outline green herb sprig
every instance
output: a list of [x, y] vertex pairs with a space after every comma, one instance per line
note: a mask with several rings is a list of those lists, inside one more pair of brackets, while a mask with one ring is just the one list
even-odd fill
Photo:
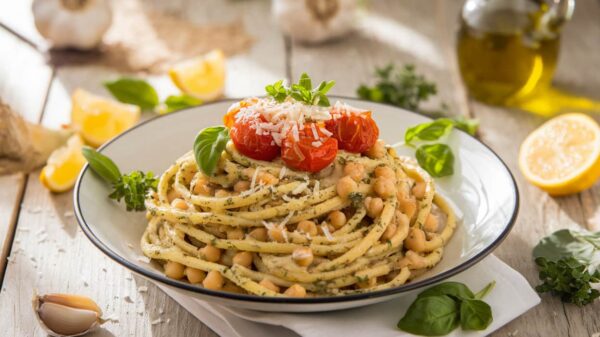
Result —
[[292, 87], [287, 87], [283, 84], [283, 80], [278, 81], [273, 84], [265, 86], [265, 89], [268, 95], [272, 97], [278, 102], [282, 102], [289, 97], [308, 105], [316, 105], [326, 107], [330, 106], [329, 98], [326, 95], [329, 90], [335, 85], [335, 81], [323, 81], [315, 88], [313, 88], [311, 78], [304, 72], [297, 83], [290, 86]]
[[185, 94], [168, 96], [163, 103], [160, 102], [158, 94], [154, 87], [145, 80], [136, 78], [121, 77], [113, 81], [104, 82], [105, 88], [120, 102], [139, 106], [143, 111], [154, 111], [162, 114], [182, 109], [199, 105], [203, 103], [201, 99]]
[[396, 67], [392, 64], [389, 64], [382, 68], [376, 68], [374, 73], [376, 81], [375, 86], [360, 85], [357, 91], [359, 97], [372, 101], [390, 104], [409, 110], [424, 113], [432, 117], [446, 117], [453, 121], [455, 127], [472, 135], [476, 134], [479, 124], [477, 120], [467, 118], [462, 116], [452, 117], [447, 117], [447, 105], [443, 104], [439, 111], [426, 111], [421, 108], [421, 103], [436, 95], [437, 93], [437, 87], [435, 83], [416, 73], [416, 67], [411, 64], [404, 65], [404, 67], [396, 71]]
[[464, 284], [456, 282], [445, 282], [432, 287], [419, 294], [417, 298], [410, 306], [405, 314], [398, 323], [398, 328], [409, 333], [427, 336], [439, 336], [448, 334], [459, 326], [464, 330], [485, 330], [493, 320], [491, 307], [482, 300], [495, 286], [495, 280], [475, 294]]
[[199, 132], [194, 142], [193, 148], [195, 159], [201, 171], [211, 177], [214, 173], [218, 164], [219, 159], [230, 137], [228, 128], [224, 126], [214, 126], [203, 129]]
[[533, 251], [535, 262], [539, 269], [539, 277], [542, 283], [535, 288], [540, 293], [548, 292], [558, 297], [564, 302], [571, 303], [581, 306], [588, 304], [600, 297], [600, 292], [591, 285], [600, 282], [600, 232], [592, 233], [561, 229], [542, 239], [536, 246]]
[[128, 174], [122, 174], [116, 164], [108, 157], [98, 152], [90, 147], [85, 146], [82, 150], [83, 154], [93, 171], [107, 182], [112, 185], [114, 191], [109, 194], [109, 197], [119, 202], [123, 199], [125, 203], [127, 211], [141, 211], [145, 210], [145, 197], [150, 190], [156, 191], [158, 181], [152, 172], [143, 173], [142, 171], [134, 171]]

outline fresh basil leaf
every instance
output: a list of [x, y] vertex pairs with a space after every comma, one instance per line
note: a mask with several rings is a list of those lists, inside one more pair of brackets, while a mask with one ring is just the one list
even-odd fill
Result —
[[600, 232], [592, 233], [580, 232], [567, 229], [563, 229], [557, 231], [541, 240], [533, 249], [533, 254], [534, 258], [543, 257], [551, 261], [557, 261], [563, 258], [567, 258], [571, 257], [586, 265], [590, 265], [591, 273], [600, 267]]
[[475, 136], [479, 127], [479, 120], [475, 119], [467, 118], [463, 116], [457, 116], [452, 118], [452, 119], [454, 123], [454, 127], [461, 130], [466, 132], [472, 136]]
[[298, 84], [304, 88], [308, 91], [312, 90], [312, 82], [310, 78], [307, 74], [308, 73], [302, 73], [300, 78]]
[[456, 328], [460, 322], [460, 316], [459, 318], [460, 308], [459, 303], [451, 297], [446, 295], [436, 296], [420, 297], [415, 300], [408, 309], [406, 313], [398, 323], [397, 327], [404, 331], [415, 334], [427, 336], [440, 336], [448, 334]]
[[213, 126], [201, 130], [195, 139], [193, 148], [196, 161], [202, 172], [211, 177], [214, 173], [220, 157], [226, 145], [230, 138], [229, 133], [229, 129], [223, 126]]
[[329, 81], [325, 82], [326, 81], [321, 82], [317, 90], [320, 94], [324, 95], [334, 86], [336, 82], [332, 80], [333, 81]]
[[424, 291], [418, 295], [419, 299], [421, 297], [447, 295], [457, 299], [473, 299], [474, 295], [472, 291], [465, 285], [461, 283], [457, 282], [444, 282], [429, 288]]
[[115, 98], [121, 102], [139, 106], [143, 110], [153, 110], [159, 103], [159, 98], [157, 93], [153, 87], [147, 82], [141, 79], [127, 78], [121, 78], [111, 82], [105, 82], [104, 85]]
[[170, 112], [190, 107], [199, 105], [203, 103], [202, 100], [192, 96], [183, 94], [184, 95], [174, 95], [168, 96], [164, 102], [167, 108], [166, 112]]
[[412, 127], [406, 130], [405, 135], [405, 143], [410, 144], [414, 141], [433, 141], [437, 140], [446, 135], [453, 129], [454, 123], [452, 120], [446, 118], [442, 118], [434, 121], [420, 124]]
[[94, 149], [88, 146], [83, 146], [82, 153], [88, 162], [93, 171], [107, 182], [113, 184], [120, 180], [121, 174], [119, 169], [115, 163], [108, 157], [98, 152]]
[[493, 319], [491, 307], [486, 303], [480, 300], [474, 299], [464, 299], [460, 305], [460, 319], [462, 330], [484, 330], [492, 323]]
[[435, 177], [441, 177], [448, 176], [453, 174], [454, 156], [449, 146], [444, 144], [426, 144], [419, 147], [416, 152], [416, 158], [420, 166], [432, 176]]
[[331, 105], [330, 104], [328, 97], [324, 95], [320, 94], [318, 97], [318, 105], [323, 107], [327, 107]]

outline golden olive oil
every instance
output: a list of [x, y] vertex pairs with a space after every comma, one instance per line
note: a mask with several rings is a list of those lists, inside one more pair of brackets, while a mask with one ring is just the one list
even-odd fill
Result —
[[556, 67], [559, 50], [559, 35], [544, 30], [539, 24], [538, 18], [544, 13], [542, 8], [538, 14], [523, 13], [510, 9], [500, 9], [484, 13], [478, 13], [475, 17], [462, 18], [457, 41], [457, 50], [460, 73], [469, 92], [476, 99], [491, 104], [510, 104], [518, 100], [525, 98], [538, 91], [549, 87]]

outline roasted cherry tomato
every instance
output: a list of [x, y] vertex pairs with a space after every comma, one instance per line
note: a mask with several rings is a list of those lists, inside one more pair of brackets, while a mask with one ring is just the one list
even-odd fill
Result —
[[256, 124], [266, 121], [263, 117], [257, 114], [256, 116], [240, 119], [234, 122], [230, 129], [230, 136], [238, 151], [244, 155], [257, 160], [261, 160], [270, 161], [277, 157], [280, 153], [280, 148], [275, 143], [272, 136], [269, 134], [257, 134]]
[[231, 106], [225, 115], [224, 114], [223, 121], [224, 125], [230, 128], [232, 127], [235, 122], [235, 118], [238, 112], [243, 108], [253, 105], [257, 102], [257, 99], [253, 98], [249, 98], [251, 99], [246, 99], [239, 102]]
[[375, 144], [379, 136], [379, 130], [375, 122], [372, 118], [370, 112], [358, 114], [343, 114], [326, 122], [326, 129], [333, 133], [333, 137], [338, 140], [339, 148], [350, 152], [359, 153], [365, 152]]
[[309, 124], [306, 124], [303, 130], [299, 131], [299, 141], [294, 138], [292, 132], [289, 132], [282, 142], [282, 148], [281, 153], [282, 159], [288, 167], [298, 170], [312, 172], [317, 172], [323, 169], [332, 163], [335, 159], [338, 149], [338, 143], [336, 139], [323, 135], [322, 132], [318, 132], [320, 140], [316, 140]]

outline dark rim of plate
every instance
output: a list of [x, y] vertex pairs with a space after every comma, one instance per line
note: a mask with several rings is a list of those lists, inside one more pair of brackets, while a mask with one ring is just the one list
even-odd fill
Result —
[[[453, 276], [471, 267], [488, 255], [505, 239], [515, 224], [520, 204], [518, 188], [512, 172], [500, 157], [488, 146], [476, 138], [461, 130], [456, 129], [488, 149], [505, 168], [513, 184], [515, 207], [509, 221], [503, 231], [494, 242], [473, 257], [459, 265], [426, 279], [406, 284], [399, 287], [370, 292], [340, 296], [328, 296], [309, 298], [265, 297], [210, 290], [184, 282], [172, 279], [147, 268], [141, 267], [127, 260], [112, 250], [96, 236], [84, 218], [79, 204], [80, 185], [83, 177], [89, 169], [89, 164], [85, 165], [77, 179], [74, 194], [74, 207], [76, 217], [81, 228], [90, 241], [105, 254], [130, 270], [151, 279], [173, 287], [212, 297], [216, 299], [221, 298], [240, 301], [280, 304], [320, 304], [356, 301], [388, 296], [428, 286]], [[125, 131], [101, 146], [97, 151], [100, 151], [130, 132], [158, 119], [167, 118], [172, 115], [191, 109], [197, 109], [227, 102], [235, 102], [241, 100], [232, 98], [217, 101], [176, 111], [148, 119]], [[430, 117], [422, 113], [410, 111], [390, 105], [368, 101], [364, 101], [370, 104], [383, 105], [396, 108], [402, 112], [415, 114], [430, 118]], [[332, 95], [331, 97], [347, 100], [361, 101], [359, 99], [346, 96]]]

